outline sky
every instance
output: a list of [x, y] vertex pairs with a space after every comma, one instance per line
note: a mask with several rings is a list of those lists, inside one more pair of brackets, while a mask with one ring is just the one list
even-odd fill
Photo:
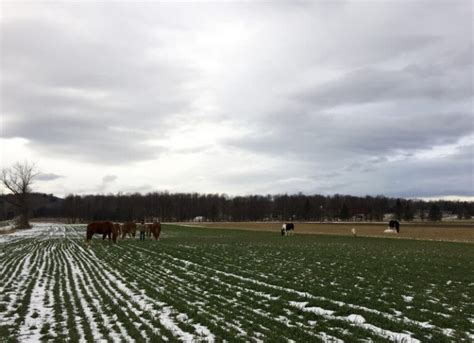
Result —
[[0, 165], [5, 168], [17, 161], [34, 161], [39, 172], [32, 189], [56, 195], [155, 191], [217, 193], [232, 195], [297, 193], [320, 194], [385, 195], [395, 197], [474, 199], [473, 174], [474, 119], [473, 106], [473, 2], [468, 1], [201, 2], [16, 2], [0, 1]]

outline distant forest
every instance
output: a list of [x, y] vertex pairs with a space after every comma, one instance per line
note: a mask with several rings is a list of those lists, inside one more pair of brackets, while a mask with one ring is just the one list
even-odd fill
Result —
[[[63, 199], [51, 195], [35, 193], [30, 195], [30, 199], [33, 217], [50, 217], [65, 218], [72, 223], [95, 220], [134, 221], [155, 217], [162, 221], [188, 221], [196, 219], [214, 221], [263, 221], [267, 220], [290, 221], [336, 221], [362, 220], [367, 221], [381, 221], [387, 219], [387, 214], [394, 218], [406, 221], [417, 220], [428, 220], [435, 221], [448, 217], [463, 219], [471, 219], [474, 214], [474, 203], [457, 201], [428, 201], [390, 198], [383, 196], [369, 196], [361, 197], [337, 194], [332, 196], [296, 194], [292, 195], [254, 195], [230, 197], [226, 195], [212, 194], [156, 192], [145, 194], [75, 195], [70, 195]], [[16, 214], [14, 208], [8, 204], [8, 195], [2, 195], [0, 199], [0, 220], [12, 219]]]

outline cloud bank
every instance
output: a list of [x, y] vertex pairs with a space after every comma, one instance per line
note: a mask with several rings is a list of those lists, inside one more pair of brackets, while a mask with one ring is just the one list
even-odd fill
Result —
[[45, 191], [63, 194], [70, 192], [134, 191], [147, 185], [152, 190], [223, 192], [230, 194], [297, 192], [320, 193], [382, 194], [408, 197], [473, 196], [473, 10], [471, 2], [362, 2], [343, 1], [288, 4], [258, 3], [169, 4], [165, 3], [78, 3], [44, 4], [1, 2], [1, 87], [0, 91], [2, 164], [12, 163], [16, 158], [33, 157], [49, 174], [43, 174], [41, 186]]

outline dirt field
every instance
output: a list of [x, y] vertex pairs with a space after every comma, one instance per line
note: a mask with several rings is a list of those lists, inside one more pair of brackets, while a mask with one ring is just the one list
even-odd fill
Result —
[[[474, 227], [473, 223], [412, 223], [408, 224], [402, 223], [399, 234], [393, 233], [385, 233], [384, 230], [387, 229], [387, 223], [311, 223], [295, 222], [295, 234], [319, 234], [342, 235], [352, 235], [351, 230], [355, 227], [357, 236], [414, 239], [465, 242], [474, 243]], [[231, 229], [255, 230], [264, 231], [274, 231], [279, 234], [282, 223], [277, 222], [206, 222], [204, 223], [183, 223], [184, 225], [214, 228]]]

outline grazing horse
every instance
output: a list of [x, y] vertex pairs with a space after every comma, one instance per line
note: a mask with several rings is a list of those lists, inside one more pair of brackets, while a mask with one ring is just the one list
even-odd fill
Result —
[[159, 240], [159, 238], [161, 230], [161, 223], [159, 222], [154, 221], [153, 223], [147, 223], [139, 224], [138, 226], [141, 233], [140, 241], [145, 239], [145, 235], [146, 233], [146, 237], [150, 237], [152, 236], [152, 234], [155, 239], [155, 240]]
[[122, 224], [122, 231], [121, 229], [122, 239], [124, 239], [127, 235], [127, 234], [131, 237], [135, 237], [136, 233], [137, 226], [136, 223], [132, 222], [129, 222]]
[[389, 224], [389, 228], [392, 230], [396, 230], [397, 233], [401, 232], [400, 231], [400, 224], [398, 220], [390, 220]]
[[282, 236], [287, 235], [287, 236], [292, 235], [293, 235], [294, 231], [294, 224], [292, 223], [286, 223], [282, 225], [281, 234]]
[[159, 222], [154, 221], [153, 223], [148, 223], [144, 224], [145, 233], [146, 231], [148, 236], [154, 235], [152, 236], [156, 239], [154, 240], [159, 240], [159, 238], [161, 230], [161, 223]]
[[107, 236], [110, 242], [111, 238], [115, 244], [116, 243], [118, 232], [115, 226], [112, 222], [108, 221], [103, 221], [101, 222], [95, 222], [89, 223], [87, 227], [86, 240], [86, 244], [89, 245], [94, 234], [102, 234], [103, 241]]
[[114, 223], [115, 230], [117, 231], [117, 237], [121, 237], [121, 233], [122, 235], [121, 230], [122, 232], [121, 228], [121, 224], [119, 223]]

